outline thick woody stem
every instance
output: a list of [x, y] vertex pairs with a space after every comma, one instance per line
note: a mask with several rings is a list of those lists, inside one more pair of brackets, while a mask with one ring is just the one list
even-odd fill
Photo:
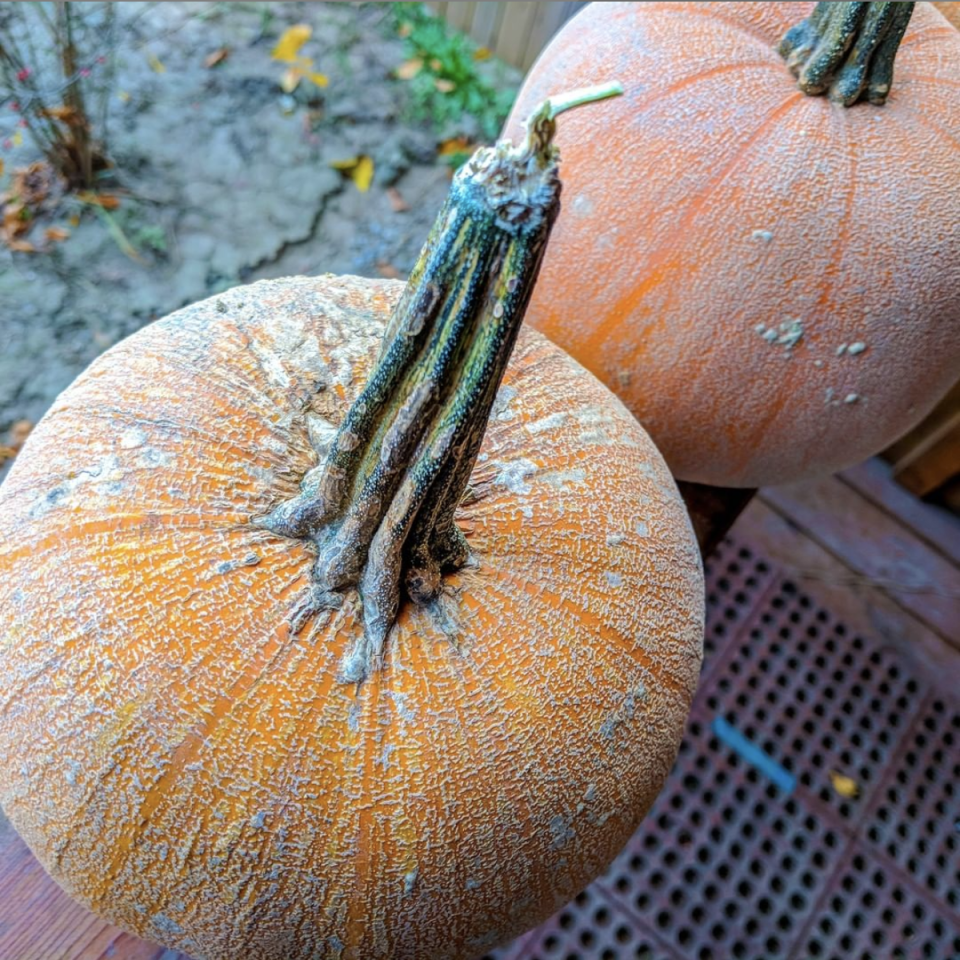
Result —
[[891, 87], [895, 57], [915, 6], [913, 2], [822, 2], [817, 4], [811, 16], [789, 30], [781, 42], [779, 51], [798, 80], [800, 89], [810, 95], [826, 94], [835, 101], [849, 107], [863, 98], [877, 105], [884, 103]]
[[526, 141], [515, 149], [508, 141], [478, 151], [459, 172], [386, 331], [385, 341], [371, 376], [343, 420], [322, 465], [308, 473], [297, 496], [258, 521], [273, 533], [313, 541], [317, 552], [310, 595], [292, 615], [292, 630], [299, 630], [320, 610], [340, 605], [344, 590], [357, 588], [362, 602], [363, 635], [341, 664], [341, 679], [359, 683], [381, 665], [385, 640], [397, 616], [404, 586], [413, 602], [429, 603], [439, 595], [442, 573], [461, 567], [469, 557], [468, 545], [453, 519], [479, 451], [493, 402], [515, 342], [538, 273], [549, 232], [559, 210], [557, 155], [552, 143], [560, 110], [619, 92], [612, 84], [543, 104], [528, 120]]

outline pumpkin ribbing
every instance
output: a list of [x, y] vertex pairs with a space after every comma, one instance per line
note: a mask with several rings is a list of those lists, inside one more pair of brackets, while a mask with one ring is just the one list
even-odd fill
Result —
[[472, 956], [545, 917], [604, 867], [643, 816], [671, 766], [696, 681], [702, 638], [703, 599], [699, 555], [672, 479], [648, 438], [617, 400], [546, 339], [521, 330], [456, 520], [474, 561], [447, 575], [432, 604], [401, 604], [379, 668], [358, 685], [337, 679], [365, 626], [356, 589], [346, 589], [342, 605], [294, 634], [289, 612], [313, 592], [317, 543], [272, 532], [259, 521], [295, 500], [375, 367], [385, 327], [405, 289], [400, 283], [325, 278], [265, 282], [229, 292], [155, 323], [109, 351], [66, 391], [35, 430], [0, 491], [0, 605], [9, 613], [0, 633], [0, 803], [52, 876], [79, 899], [124, 928], [208, 960]]
[[[809, 3], [609, 3], [589, 5], [556, 36], [532, 70], [516, 103], [515, 119], [556, 82], [580, 84], [612, 72], [623, 80], [625, 96], [598, 106], [589, 118], [573, 114], [557, 135], [564, 162], [565, 199], [526, 319], [573, 355], [617, 393], [647, 428], [679, 478], [724, 486], [759, 486], [828, 473], [870, 456], [920, 420], [954, 382], [960, 362], [960, 191], [960, 37], [926, 4], [918, 4], [897, 55], [892, 92], [883, 107], [862, 103], [845, 109], [826, 98], [804, 96], [777, 50], [785, 33], [815, 8]], [[613, 171], [593, 159], [616, 151], [626, 159]]]

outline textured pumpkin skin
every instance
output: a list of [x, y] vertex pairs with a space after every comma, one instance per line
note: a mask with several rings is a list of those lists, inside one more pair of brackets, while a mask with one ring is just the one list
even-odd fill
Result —
[[294, 639], [284, 620], [307, 586], [312, 556], [300, 542], [274, 536], [248, 522], [295, 493], [303, 473], [316, 462], [307, 424], [337, 423], [364, 381], [402, 283], [337, 278], [269, 281], [225, 293], [151, 325], [109, 351], [66, 391], [35, 430], [0, 492], [0, 803], [35, 854], [62, 886], [91, 909], [134, 933], [204, 958], [410, 958], [472, 956], [546, 917], [606, 867], [651, 804], [673, 762], [697, 679], [704, 625], [700, 557], [674, 483], [655, 448], [624, 407], [587, 372], [537, 333], [522, 331], [459, 518], [477, 563], [448, 577], [438, 612], [406, 605], [387, 642], [385, 667], [358, 687], [335, 682], [336, 669], [358, 628], [352, 603]]
[[[810, 13], [813, 3], [592, 3], [567, 24], [534, 65], [518, 98], [506, 133], [515, 137], [530, 106], [555, 91], [618, 78], [626, 94], [566, 118], [557, 136], [564, 170], [564, 203], [526, 319], [601, 378], [636, 413], [679, 478], [731, 487], [772, 484], [835, 471], [878, 452], [921, 419], [958, 377], [960, 358], [960, 37], [929, 4], [919, 3], [898, 54], [892, 91], [885, 106], [859, 105], [849, 109], [800, 92], [775, 48], [786, 29]], [[792, 349], [766, 341], [761, 333], [798, 319], [804, 336]], [[838, 347], [865, 343], [860, 354], [837, 354]]]

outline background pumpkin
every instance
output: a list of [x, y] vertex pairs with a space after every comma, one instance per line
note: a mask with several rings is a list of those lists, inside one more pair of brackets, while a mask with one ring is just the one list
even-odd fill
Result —
[[940, 2], [934, 2], [933, 6], [956, 27], [960, 30], [960, 3], [955, 0], [951, 2], [944, 2], [944, 0], [940, 0]]
[[350, 602], [313, 631], [294, 638], [287, 614], [309, 587], [312, 551], [249, 522], [292, 496], [315, 458], [309, 437], [339, 421], [370, 369], [401, 283], [332, 278], [268, 281], [226, 293], [157, 322], [110, 350], [66, 391], [34, 431], [0, 492], [0, 605], [6, 612], [0, 643], [0, 802], [35, 854], [67, 891], [119, 926], [202, 958], [469, 957], [547, 916], [599, 872], [621, 847], [657, 793], [675, 755], [698, 674], [704, 613], [699, 555], [672, 478], [649, 439], [615, 397], [561, 351], [532, 331], [521, 335], [458, 520], [478, 562], [448, 577], [437, 609], [403, 606], [385, 651], [385, 665], [359, 685], [336, 682], [337, 669], [360, 628]]
[[872, 455], [920, 420], [957, 378], [960, 359], [960, 37], [929, 4], [919, 3], [898, 54], [892, 92], [884, 107], [861, 104], [846, 110], [826, 98], [803, 96], [776, 49], [785, 32], [814, 8], [808, 3], [605, 3], [588, 5], [557, 35], [532, 69], [515, 106], [508, 134], [533, 103], [558, 84], [584, 85], [613, 74], [622, 80], [626, 95], [569, 118], [557, 137], [564, 164], [565, 201], [526, 320], [574, 355], [623, 398], [659, 445], [675, 475], [683, 479], [726, 486], [760, 486], [833, 471]]

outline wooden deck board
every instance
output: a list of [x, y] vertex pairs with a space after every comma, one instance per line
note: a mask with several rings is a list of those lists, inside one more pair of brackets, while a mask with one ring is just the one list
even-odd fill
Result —
[[944, 556], [919, 539], [910, 527], [872, 504], [835, 476], [823, 480], [768, 489], [761, 494], [762, 499], [800, 526], [810, 538], [843, 562], [850, 570], [849, 583], [854, 584], [857, 576], [883, 592], [950, 643], [960, 649], [960, 570]]

